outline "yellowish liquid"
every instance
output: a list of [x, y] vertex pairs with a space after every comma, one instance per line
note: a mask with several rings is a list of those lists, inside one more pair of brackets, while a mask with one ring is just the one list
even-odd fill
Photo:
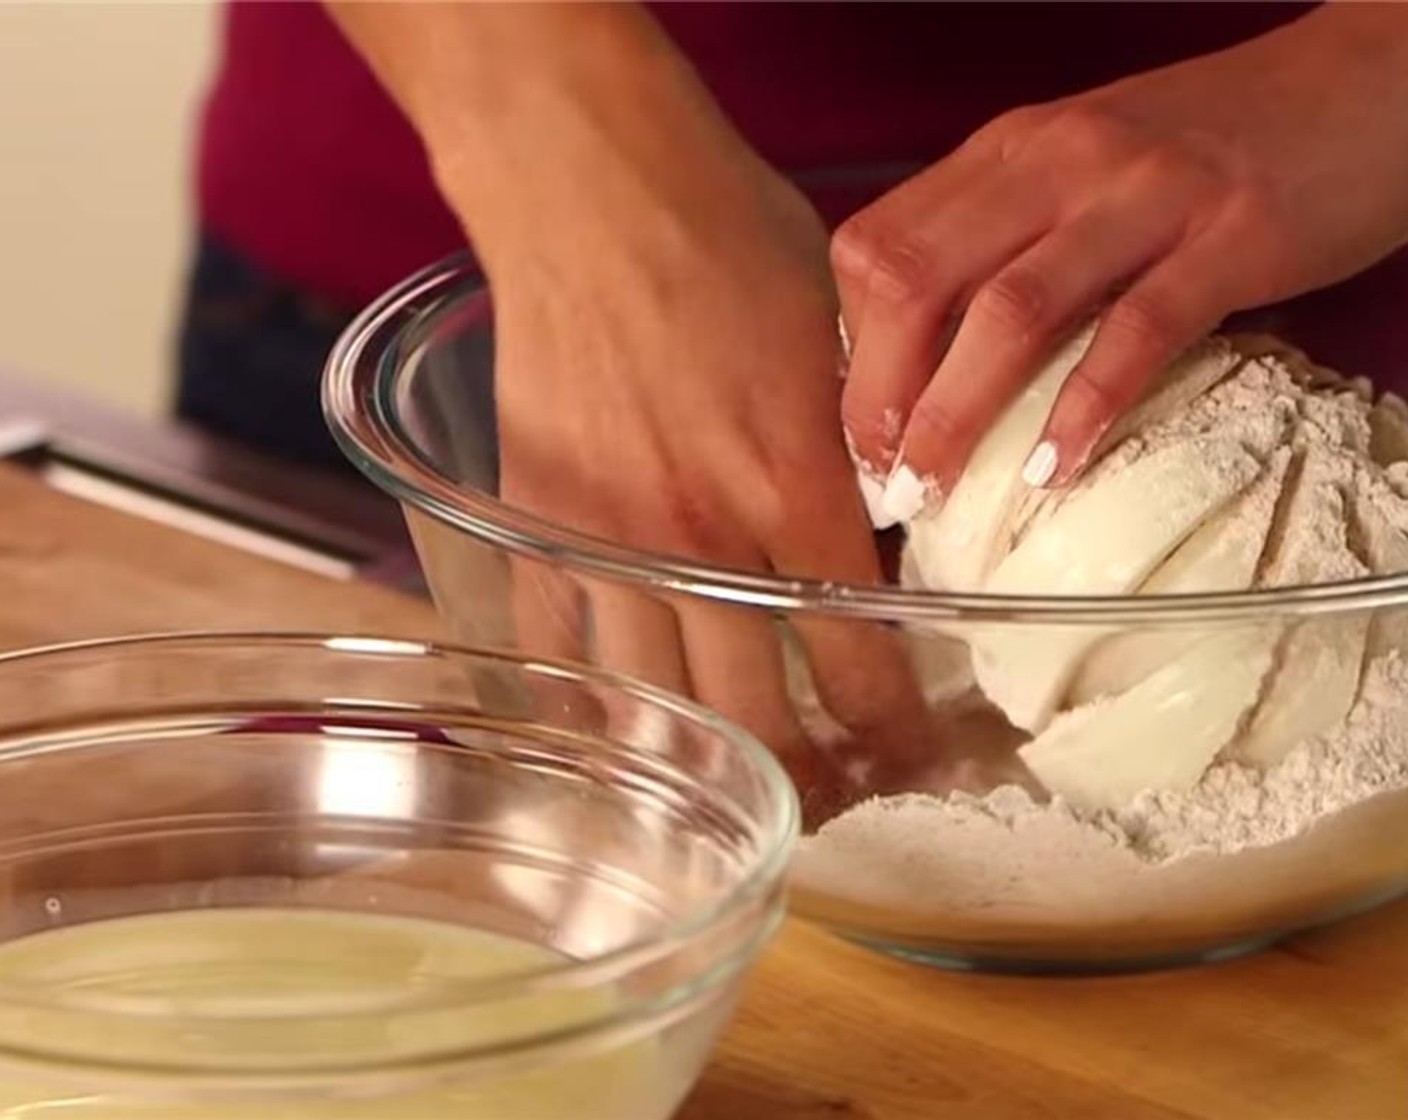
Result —
[[[531, 972], [562, 960], [539, 946], [440, 922], [333, 911], [262, 909], [210, 909], [107, 920], [47, 931], [0, 945], [0, 982], [144, 1012], [116, 1031], [111, 1017], [68, 1015], [60, 1018], [0, 1007], [0, 1032], [7, 1043], [22, 1039], [33, 1052], [64, 1051], [85, 1064], [58, 1078], [52, 1069], [0, 1062], [0, 1117], [4, 1120], [417, 1120], [660, 1120], [677, 1095], [656, 1043], [645, 1041], [488, 1075], [383, 1091], [365, 1079], [351, 1095], [336, 1077], [314, 1092], [243, 1096], [272, 1067], [296, 1080], [300, 1069], [332, 1063], [363, 1075], [390, 1060], [545, 1034], [594, 1019], [618, 1003], [610, 990], [553, 991], [477, 1006], [473, 1002], [432, 1012], [368, 1014], [367, 1007], [444, 993], [456, 984]], [[234, 1094], [162, 1083], [160, 1078], [129, 1082], [95, 1070], [94, 1057], [125, 1069], [145, 1063], [214, 1065], [237, 1073]], [[205, 1032], [211, 1016], [226, 1018]], [[318, 1018], [293, 1021], [316, 1010]]]

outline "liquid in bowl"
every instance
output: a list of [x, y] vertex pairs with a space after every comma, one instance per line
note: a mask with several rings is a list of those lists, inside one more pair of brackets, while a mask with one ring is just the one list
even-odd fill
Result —
[[0, 808], [0, 1117], [4, 1120], [246, 1120], [253, 1117], [474, 1120], [665, 1120], [689, 1091], [735, 1003], [745, 973], [782, 918], [782, 872], [795, 829], [795, 795], [765, 749], [703, 710], [622, 680], [513, 657], [412, 643], [308, 636], [198, 635], [90, 643], [0, 659], [0, 773], [7, 796]]

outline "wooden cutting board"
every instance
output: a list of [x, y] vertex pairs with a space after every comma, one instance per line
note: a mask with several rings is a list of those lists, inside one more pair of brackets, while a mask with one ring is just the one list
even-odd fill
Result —
[[[1408, 1116], [1408, 905], [1397, 905], [1247, 959], [1215, 967], [1117, 979], [1037, 980], [946, 974], [881, 958], [791, 921], [759, 965], [737, 1018], [681, 1120], [1207, 1120], [1393, 1120]], [[21, 472], [0, 467], [0, 648], [142, 631], [203, 628], [327, 629], [404, 636], [432, 636], [437, 628], [430, 607], [379, 588], [325, 579], [55, 493]]]

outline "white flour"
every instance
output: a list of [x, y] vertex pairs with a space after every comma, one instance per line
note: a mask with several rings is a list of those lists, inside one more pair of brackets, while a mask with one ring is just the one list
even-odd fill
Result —
[[1341, 727], [1304, 744], [1267, 775], [1230, 761], [1215, 765], [1189, 793], [1145, 793], [1119, 813], [1080, 813], [1058, 799], [1040, 804], [1018, 786], [1002, 786], [984, 797], [913, 795], [878, 797], [854, 807], [802, 842], [793, 873], [798, 891], [892, 916], [890, 921], [926, 920], [956, 938], [976, 934], [984, 921], [1076, 928], [1101, 924], [1170, 923], [1194, 931], [1285, 912], [1287, 919], [1392, 884], [1408, 867], [1408, 667], [1396, 654], [1371, 666], [1361, 702]]
[[1408, 664], [1394, 653], [1376, 660], [1366, 671], [1361, 698], [1349, 717], [1331, 732], [1304, 743], [1268, 774], [1233, 762], [1213, 766], [1194, 790], [1187, 794], [1145, 793], [1117, 816], [1117, 824], [1141, 855], [1153, 861], [1179, 858], [1197, 850], [1229, 853], [1292, 839], [1319, 820], [1381, 793], [1408, 786]]
[[[1241, 765], [1229, 749], [1191, 791], [1145, 791], [1117, 811], [1081, 811], [1058, 798], [1040, 802], [1019, 786], [1004, 785], [983, 796], [911, 794], [874, 798], [856, 806], [801, 842], [793, 880], [809, 911], [852, 925], [989, 941], [1102, 928], [1137, 939], [1156, 929], [1171, 939], [1256, 931], [1300, 921], [1402, 886], [1408, 879], [1408, 664], [1400, 652], [1408, 624], [1381, 616], [1371, 630], [1368, 662], [1350, 713], [1326, 733], [1307, 739], [1269, 769]], [[1336, 496], [1288, 534], [1273, 527], [1258, 585], [1355, 576], [1383, 568], [1382, 524], [1408, 531], [1403, 465], [1386, 462], [1408, 453], [1408, 421], [1396, 401], [1370, 412], [1367, 393], [1359, 382], [1332, 382], [1319, 370], [1313, 396], [1272, 364], [1245, 370], [1164, 423], [1124, 443], [1089, 473], [1086, 486], [1173, 438], [1235, 426], [1247, 447], [1263, 457], [1290, 443], [1302, 459], [1297, 487], [1333, 487]], [[1014, 527], [1016, 539], [1051, 512], [1053, 500], [1031, 501]], [[1365, 524], [1367, 507], [1381, 516], [1376, 524]]]

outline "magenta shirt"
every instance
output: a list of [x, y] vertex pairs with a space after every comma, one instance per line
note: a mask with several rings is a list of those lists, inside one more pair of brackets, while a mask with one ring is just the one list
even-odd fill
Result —
[[[996, 114], [1015, 106], [1058, 97], [1134, 72], [1228, 46], [1297, 17], [1313, 5], [1264, 3], [1132, 3], [912, 4], [683, 3], [650, 5], [746, 137], [767, 159], [803, 184], [830, 222], [837, 221], [884, 189], [901, 171], [938, 159]], [[421, 145], [405, 120], [317, 3], [242, 3], [227, 8], [223, 55], [204, 115], [199, 148], [199, 210], [205, 230], [276, 275], [344, 306], [359, 306], [413, 270], [463, 245], [462, 232], [435, 192]], [[1375, 273], [1311, 301], [1302, 323], [1282, 327], [1315, 346], [1317, 356], [1372, 375], [1387, 346], [1408, 365], [1408, 327], [1401, 312], [1408, 294], [1408, 262], [1397, 257]]]

